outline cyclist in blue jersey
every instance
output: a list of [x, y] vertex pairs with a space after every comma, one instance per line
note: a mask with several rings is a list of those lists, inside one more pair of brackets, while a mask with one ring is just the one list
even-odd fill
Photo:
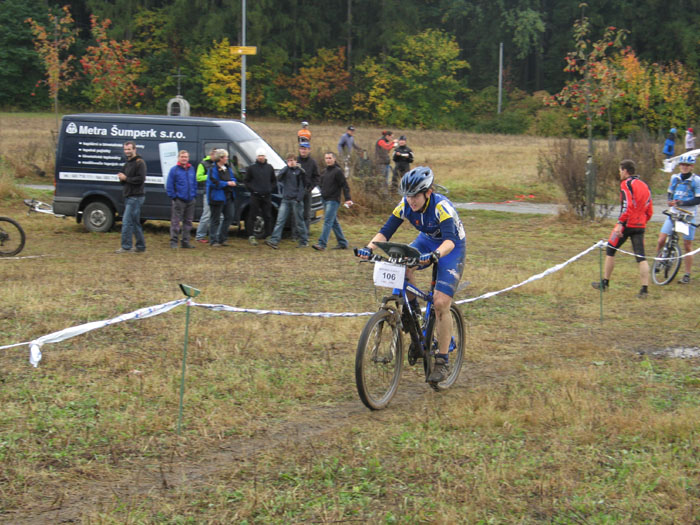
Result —
[[[691, 212], [693, 216], [693, 223], [687, 235], [683, 234], [685, 253], [692, 251], [692, 243], [698, 222], [697, 213], [698, 204], [700, 204], [700, 176], [693, 173], [693, 166], [696, 161], [695, 157], [686, 153], [679, 160], [680, 173], [672, 174], [668, 190], [668, 205], [672, 207], [680, 207]], [[666, 241], [667, 236], [672, 233], [673, 224], [669, 216], [662, 226], [657, 245], [657, 253], [660, 253]], [[680, 280], [680, 284], [689, 284], [690, 276], [693, 256], [685, 256], [685, 274]]]
[[[415, 168], [404, 175], [400, 181], [399, 192], [403, 198], [384, 225], [365, 248], [358, 250], [358, 256], [367, 259], [376, 247], [375, 242], [384, 242], [389, 240], [405, 219], [420, 232], [411, 245], [421, 253], [420, 262], [427, 266], [431, 261], [438, 266], [437, 278], [433, 300], [435, 310], [439, 352], [436, 356], [435, 366], [428, 380], [432, 382], [442, 382], [449, 373], [448, 354], [452, 333], [450, 306], [463, 272], [466, 252], [466, 237], [462, 223], [452, 203], [444, 196], [433, 191], [434, 174], [430, 168], [421, 166]], [[406, 277], [409, 283], [414, 281], [413, 269], [408, 268]], [[415, 297], [411, 297], [413, 310], [418, 308]]]

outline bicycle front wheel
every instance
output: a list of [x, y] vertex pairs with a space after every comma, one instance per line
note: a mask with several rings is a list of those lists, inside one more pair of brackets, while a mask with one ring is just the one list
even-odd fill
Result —
[[[465, 331], [464, 319], [457, 305], [452, 304], [450, 308], [450, 315], [452, 336], [450, 341], [448, 357], [448, 362], [449, 372], [447, 377], [444, 381], [437, 383], [429, 383], [434, 390], [439, 391], [443, 391], [451, 387], [456, 381], [459, 376], [464, 359]], [[429, 354], [424, 361], [424, 367], [426, 374], [427, 378], [432, 371], [433, 361], [433, 357], [438, 348], [438, 341], [435, 326], [436, 319], [434, 309], [431, 313], [426, 330], [426, 339], [430, 344], [426, 344]]]
[[681, 252], [680, 247], [676, 244], [670, 247], [665, 246], [657, 256], [665, 260], [654, 260], [652, 268], [652, 279], [655, 284], [660, 285], [665, 285], [671, 282], [675, 277], [679, 270], [681, 262]]
[[355, 368], [356, 383], [359, 396], [363, 403], [372, 410], [379, 410], [384, 408], [389, 404], [397, 389], [401, 374], [402, 366], [402, 342], [400, 324], [397, 317], [393, 312], [386, 310], [380, 310], [371, 317], [365, 326], [359, 340], [356, 353]]
[[25, 233], [19, 224], [13, 219], [6, 217], [0, 217], [0, 256], [12, 256], [20, 253], [24, 246], [26, 238]]

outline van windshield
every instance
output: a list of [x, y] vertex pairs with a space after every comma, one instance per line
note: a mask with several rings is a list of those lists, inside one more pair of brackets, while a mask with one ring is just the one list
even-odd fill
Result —
[[228, 136], [232, 138], [239, 153], [239, 166], [244, 167], [255, 162], [257, 149], [263, 149], [266, 153], [267, 162], [277, 171], [285, 167], [285, 162], [261, 137], [245, 124], [241, 122], [222, 121], [220, 124], [226, 131]]

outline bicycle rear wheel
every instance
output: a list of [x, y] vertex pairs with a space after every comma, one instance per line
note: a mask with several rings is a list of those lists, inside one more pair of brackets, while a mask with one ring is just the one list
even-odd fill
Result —
[[[452, 304], [450, 308], [450, 313], [452, 329], [452, 337], [450, 343], [448, 357], [449, 374], [446, 379], [439, 383], [429, 383], [432, 388], [437, 391], [443, 391], [451, 387], [456, 381], [459, 376], [463, 362], [464, 357], [465, 335], [465, 329], [463, 317], [457, 305]], [[424, 361], [424, 367], [427, 378], [430, 374], [434, 363], [433, 356], [438, 347], [438, 343], [437, 336], [435, 332], [435, 323], [436, 319], [434, 309], [430, 316], [426, 330], [426, 340], [431, 343], [426, 345], [429, 354]]]
[[654, 260], [652, 267], [652, 279], [655, 284], [660, 285], [665, 285], [671, 282], [675, 277], [679, 270], [681, 262], [681, 250], [677, 244], [673, 244], [670, 249], [667, 244], [657, 256], [665, 259], [663, 260]]
[[26, 238], [25, 233], [19, 224], [13, 219], [6, 217], [0, 217], [0, 256], [12, 256], [18, 254], [23, 249]]
[[380, 310], [371, 317], [365, 326], [359, 340], [356, 353], [355, 368], [356, 383], [359, 396], [363, 403], [372, 410], [379, 410], [385, 408], [391, 400], [397, 389], [402, 369], [402, 343], [401, 330], [398, 318], [393, 312], [386, 310]]

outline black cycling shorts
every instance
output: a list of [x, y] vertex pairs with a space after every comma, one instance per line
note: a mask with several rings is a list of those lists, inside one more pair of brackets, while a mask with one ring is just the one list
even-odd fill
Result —
[[644, 239], [645, 228], [629, 228], [623, 227], [622, 236], [621, 238], [613, 238], [612, 234], [608, 241], [608, 245], [606, 249], [606, 255], [611, 256], [615, 256], [617, 249], [621, 247], [629, 237], [631, 239], [633, 248], [637, 262], [641, 262], [645, 260]]

